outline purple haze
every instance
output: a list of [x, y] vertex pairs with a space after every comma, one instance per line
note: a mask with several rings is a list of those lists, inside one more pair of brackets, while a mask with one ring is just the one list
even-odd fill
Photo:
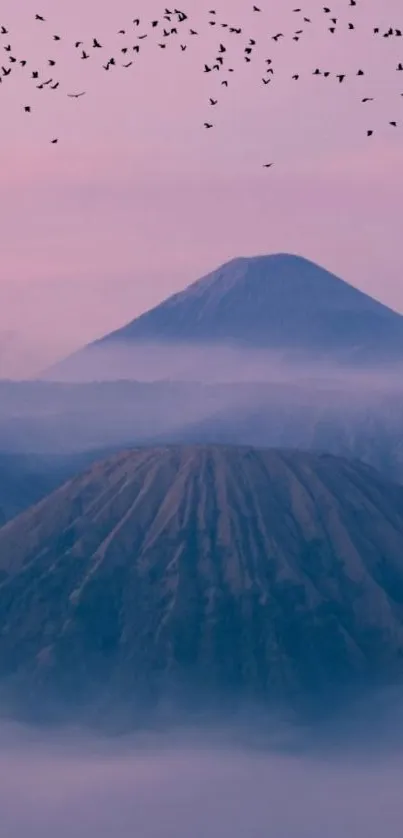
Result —
[[[118, 326], [231, 257], [279, 251], [297, 252], [320, 263], [391, 306], [403, 311], [400, 205], [403, 168], [402, 126], [392, 130], [388, 120], [403, 118], [402, 81], [395, 68], [402, 58], [399, 39], [385, 41], [371, 37], [371, 25], [398, 24], [402, 0], [367, 0], [354, 11], [340, 2], [337, 10], [344, 32], [332, 40], [318, 0], [305, 0], [304, 9], [313, 21], [303, 41], [274, 43], [268, 34], [281, 28], [289, 32], [298, 25], [292, 3], [260, 3], [265, 13], [253, 15], [246, 0], [222, 0], [216, 4], [218, 18], [245, 25], [245, 38], [257, 37], [259, 60], [245, 65], [240, 42], [234, 42], [232, 87], [225, 90], [202, 72], [203, 62], [213, 54], [220, 36], [205, 24], [208, 0], [190, 0], [184, 5], [203, 36], [192, 41], [188, 50], [145, 48], [135, 69], [105, 73], [95, 61], [79, 62], [74, 51], [73, 40], [97, 36], [112, 55], [126, 40], [116, 32], [122, 26], [128, 29], [128, 44], [134, 43], [132, 2], [117, 0], [112, 4], [74, 0], [64, 4], [43, 0], [39, 6], [47, 24], [36, 23], [29, 0], [3, 0], [1, 16], [14, 51], [45, 72], [44, 58], [56, 58], [61, 91], [36, 90], [19, 67], [1, 86], [2, 130], [2, 166], [0, 182], [2, 196], [0, 304], [0, 376], [28, 376], [83, 344]], [[326, 65], [334, 72], [346, 71], [352, 78], [344, 85], [312, 77], [313, 67]], [[220, 108], [214, 111], [215, 131], [203, 131], [210, 92], [219, 94]], [[261, 85], [265, 55], [272, 55], [278, 67], [275, 85]], [[164, 3], [139, 0], [135, 13], [148, 18], [159, 15]], [[87, 89], [87, 95], [79, 100], [67, 99], [66, 92]], [[375, 95], [376, 102], [361, 106], [361, 95]], [[349, 34], [346, 24], [354, 13], [357, 29]], [[367, 71], [365, 78], [353, 78], [359, 65]], [[267, 158], [276, 162], [272, 170], [261, 169]], [[365, 130], [374, 125], [375, 136], [367, 142]], [[294, 70], [302, 73], [298, 83], [289, 78]], [[58, 146], [48, 144], [55, 134], [61, 138]], [[63, 35], [62, 42], [52, 42], [54, 32]], [[26, 103], [33, 105], [31, 115], [22, 110]]]

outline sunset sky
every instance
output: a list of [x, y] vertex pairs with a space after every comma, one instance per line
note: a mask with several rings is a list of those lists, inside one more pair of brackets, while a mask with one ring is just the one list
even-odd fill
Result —
[[[182, 0], [190, 19], [162, 51], [155, 33], [143, 42], [134, 66], [103, 71], [101, 63], [125, 45], [134, 45], [145, 24], [136, 32], [131, 21], [136, 14], [146, 22], [161, 15], [165, 2], [133, 0], [73, 0], [55, 5], [54, 0], [2, 0], [0, 24], [10, 30], [0, 43], [12, 45], [14, 54], [61, 82], [58, 91], [36, 90], [26, 69], [18, 68], [0, 84], [1, 130], [1, 165], [0, 376], [27, 376], [82, 344], [120, 325], [231, 257], [288, 250], [309, 257], [403, 313], [402, 183], [403, 179], [403, 73], [396, 72], [397, 63], [403, 60], [403, 39], [375, 39], [371, 27], [403, 26], [402, 0], [358, 0], [357, 9], [349, 9], [348, 0], [328, 0], [341, 25], [337, 36], [329, 35], [322, 0], [300, 0], [312, 21], [298, 44], [289, 38], [275, 43], [269, 36], [280, 30], [292, 34], [302, 19], [292, 12], [296, 0], [260, 0], [261, 14], [253, 13], [251, 0]], [[220, 86], [220, 74], [203, 74], [203, 64], [212, 60], [220, 39], [231, 45], [232, 80], [228, 90]], [[209, 8], [217, 8], [217, 19], [245, 27], [242, 38], [207, 25]], [[94, 35], [106, 46], [81, 62], [74, 40], [91, 40]], [[315, 67], [347, 73], [346, 83], [311, 76]], [[275, 82], [263, 86], [264, 58], [271, 57], [276, 67]], [[243, 59], [243, 49], [250, 37], [257, 39], [256, 56], [249, 66]], [[69, 99], [66, 92], [88, 91], [80, 100]], [[208, 105], [209, 94], [220, 99], [216, 109]], [[211, 118], [215, 128], [206, 132], [202, 122]], [[47, 19], [44, 24], [33, 20], [36, 10]], [[201, 33], [189, 39], [188, 23]], [[57, 59], [57, 67], [46, 68], [46, 58]], [[375, 96], [375, 102], [360, 104], [362, 96]], [[374, 138], [366, 139], [366, 128], [375, 128]], [[273, 169], [262, 169], [265, 161], [274, 161]], [[0, 64], [9, 62], [2, 46]], [[346, 26], [351, 19], [357, 27], [353, 33]], [[395, 118], [399, 124], [396, 130], [387, 124]], [[290, 80], [295, 71], [302, 75], [297, 82]], [[54, 33], [62, 35], [62, 42], [52, 41]], [[23, 113], [26, 104], [32, 105], [32, 114]], [[361, 66], [366, 76], [354, 76]], [[178, 45], [188, 41], [185, 53]]]

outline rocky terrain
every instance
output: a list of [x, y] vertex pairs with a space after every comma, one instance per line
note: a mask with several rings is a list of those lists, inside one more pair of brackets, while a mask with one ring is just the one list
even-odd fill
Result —
[[32, 696], [62, 697], [66, 704], [94, 707], [126, 695], [132, 702], [139, 694], [160, 697], [166, 689], [186, 688], [253, 697], [265, 701], [338, 690], [353, 684], [396, 682], [403, 672], [403, 488], [386, 481], [369, 466], [330, 455], [224, 446], [172, 446], [125, 451], [96, 463], [0, 530], [0, 696], [18, 695], [23, 704]]

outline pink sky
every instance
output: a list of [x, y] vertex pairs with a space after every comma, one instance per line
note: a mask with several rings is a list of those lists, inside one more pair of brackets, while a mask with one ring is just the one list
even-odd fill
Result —
[[[17, 55], [23, 55], [39, 69], [45, 56], [59, 61], [49, 74], [61, 79], [60, 91], [37, 91], [21, 69], [0, 86], [1, 128], [1, 170], [0, 375], [28, 375], [78, 346], [114, 328], [233, 256], [280, 251], [296, 252], [317, 261], [403, 313], [403, 260], [401, 215], [403, 172], [403, 74], [396, 73], [397, 62], [403, 60], [403, 39], [373, 39], [371, 25], [403, 24], [401, 0], [359, 0], [355, 11], [348, 8], [348, 0], [333, 0], [331, 5], [343, 26], [343, 35], [329, 36], [320, 0], [305, 0], [304, 8], [313, 21], [304, 40], [274, 43], [268, 34], [298, 27], [294, 0], [261, 0], [262, 15], [252, 14], [250, 0], [184, 0], [183, 5], [202, 34], [183, 54], [173, 40], [164, 52], [147, 41], [140, 42], [142, 52], [135, 67], [106, 73], [95, 60], [80, 62], [71, 43], [97, 35], [110, 57], [120, 46], [137, 42], [131, 22], [133, 16], [158, 17], [165, 4], [150, 0], [119, 0], [101, 4], [97, 0], [41, 1], [37, 9], [48, 19], [47, 24], [34, 22], [32, 0], [2, 0], [1, 22], [11, 31], [7, 37]], [[206, 11], [215, 6], [218, 19], [245, 26], [245, 39], [232, 38], [233, 87], [221, 89], [218, 75], [201, 72], [223, 34], [205, 25]], [[354, 75], [361, 65], [368, 74], [363, 78], [352, 78], [342, 85], [310, 75], [316, 66]], [[275, 60], [278, 75], [272, 85], [261, 85], [265, 56]], [[250, 35], [258, 40], [256, 61], [246, 66], [241, 52]], [[88, 90], [82, 100], [67, 99], [66, 91]], [[205, 104], [213, 92], [221, 101], [215, 110]], [[213, 116], [214, 130], [205, 131], [201, 123]], [[359, 104], [364, 95], [376, 95], [375, 103]], [[348, 33], [346, 23], [355, 19], [358, 30]], [[371, 141], [365, 138], [367, 126], [377, 129]], [[269, 159], [276, 163], [268, 172], [260, 166]], [[391, 118], [402, 123], [395, 131], [387, 125]], [[116, 35], [121, 26], [131, 32], [128, 38]], [[23, 114], [23, 104], [32, 104], [33, 114]], [[64, 43], [52, 42], [53, 33], [64, 36]], [[51, 136], [60, 136], [59, 146], [49, 145]], [[292, 72], [302, 73], [299, 82], [290, 81]]]

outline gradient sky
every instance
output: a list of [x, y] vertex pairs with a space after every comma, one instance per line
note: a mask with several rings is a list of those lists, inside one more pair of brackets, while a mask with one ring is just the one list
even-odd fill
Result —
[[[327, 33], [322, 0], [300, 0], [313, 21], [304, 40], [274, 43], [269, 36], [280, 29], [289, 32], [298, 26], [294, 0], [261, 0], [262, 15], [252, 14], [250, 0], [184, 0], [183, 5], [200, 34], [183, 54], [173, 39], [165, 51], [143, 40], [137, 66], [106, 73], [96, 61], [79, 62], [72, 42], [96, 36], [107, 45], [108, 58], [120, 46], [137, 42], [131, 23], [133, 16], [158, 17], [165, 4], [152, 0], [114, 0], [113, 4], [89, 0], [53, 1], [3, 0], [1, 15], [14, 51], [40, 69], [43, 57], [58, 58], [57, 72], [49, 73], [61, 81], [60, 91], [37, 91], [21, 69], [0, 86], [1, 128], [1, 167], [0, 376], [28, 375], [80, 345], [120, 325], [233, 256], [291, 250], [317, 261], [403, 313], [403, 252], [401, 240], [403, 157], [403, 74], [396, 73], [397, 62], [403, 60], [403, 39], [374, 39], [371, 26], [403, 25], [402, 0], [358, 0], [357, 10], [348, 9], [348, 0], [333, 0], [330, 4], [344, 29], [336, 38]], [[215, 6], [218, 19], [245, 26], [245, 38], [232, 40], [233, 87], [221, 89], [218, 74], [202, 74], [203, 62], [211, 59], [222, 35], [206, 24], [206, 10]], [[360, 65], [368, 74], [342, 84], [310, 75], [316, 66], [354, 74]], [[258, 39], [257, 60], [247, 66], [241, 52], [249, 35]], [[264, 87], [261, 82], [266, 55], [276, 60], [276, 82]], [[208, 109], [208, 96], [217, 91], [221, 107]], [[87, 89], [81, 100], [68, 99], [64, 93]], [[32, 20], [36, 10], [49, 19], [45, 25]], [[206, 132], [201, 124], [212, 116], [215, 128]], [[374, 94], [377, 102], [361, 105], [360, 98]], [[116, 34], [121, 26], [131, 32], [128, 39]], [[368, 126], [377, 129], [370, 141], [364, 136]], [[358, 30], [348, 33], [347, 21], [354, 19]], [[397, 130], [387, 126], [390, 118], [401, 122]], [[264, 161], [275, 161], [273, 169], [261, 169]], [[52, 42], [54, 32], [64, 37], [63, 43]], [[299, 82], [290, 81], [292, 72], [302, 73]], [[24, 104], [32, 104], [32, 115], [23, 113]], [[53, 135], [61, 138], [57, 146], [48, 143]]]

